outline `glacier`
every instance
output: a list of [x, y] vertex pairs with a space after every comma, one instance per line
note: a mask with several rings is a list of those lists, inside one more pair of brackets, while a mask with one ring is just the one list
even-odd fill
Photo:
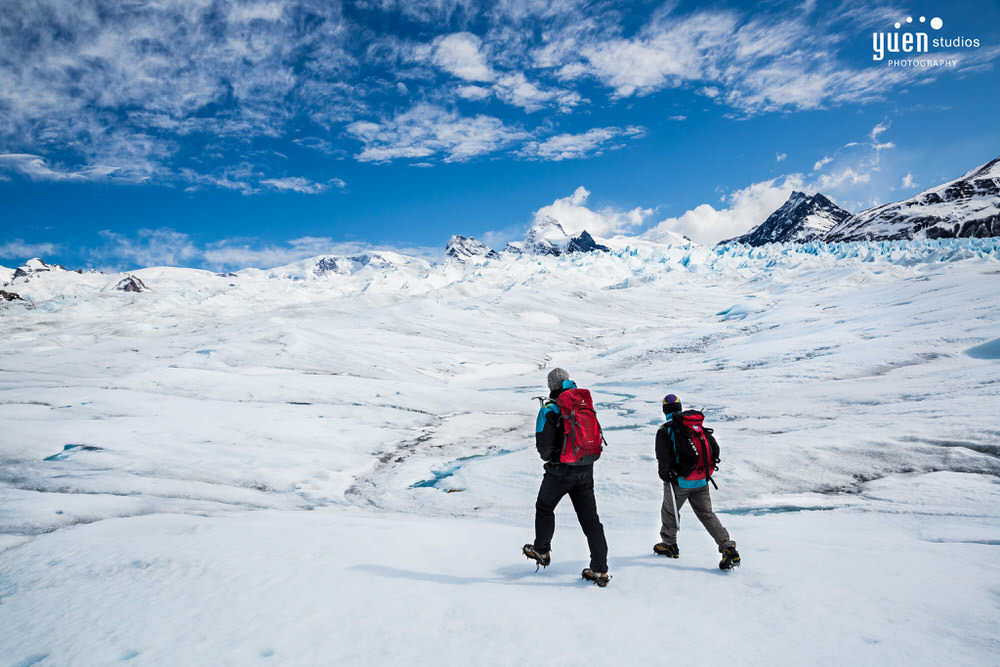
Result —
[[[32, 264], [25, 275], [0, 267], [2, 286], [25, 300], [0, 303], [0, 660], [7, 664], [500, 664], [529, 659], [553, 663], [627, 664], [687, 652], [688, 627], [710, 627], [712, 640], [697, 659], [708, 664], [979, 664], [994, 659], [1000, 578], [990, 564], [1000, 546], [1000, 386], [997, 382], [1000, 302], [1000, 238], [708, 247], [681, 242], [665, 245], [624, 237], [602, 240], [610, 252], [485, 256], [429, 262], [386, 252], [223, 274], [160, 266], [107, 276]], [[610, 544], [611, 586], [602, 590], [579, 581], [587, 547], [567, 500], [559, 505], [552, 566], [537, 573], [519, 551], [532, 538], [533, 504], [542, 473], [532, 436], [538, 395], [552, 366], [562, 366], [593, 392], [609, 444], [595, 469], [597, 502]], [[714, 505], [744, 555], [740, 571], [721, 573], [714, 544], [690, 513], [682, 513], [679, 561], [654, 557], [661, 491], [652, 450], [661, 396], [670, 391], [704, 412], [723, 448]], [[146, 292], [115, 290], [127, 275], [141, 280]]]

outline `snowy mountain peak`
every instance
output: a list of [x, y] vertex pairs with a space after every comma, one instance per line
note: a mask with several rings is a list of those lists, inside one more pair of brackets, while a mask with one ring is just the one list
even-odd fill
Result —
[[529, 231], [526, 237], [526, 243], [539, 243], [547, 241], [551, 242], [555, 244], [560, 243], [569, 237], [569, 235], [561, 224], [552, 217], [547, 216], [535, 223]]
[[312, 260], [312, 266], [311, 271], [313, 275], [318, 277], [331, 274], [348, 275], [366, 267], [377, 269], [392, 269], [399, 263], [382, 251], [345, 257], [331, 257], [327, 256]]
[[966, 173], [960, 180], [964, 180], [982, 178], [1000, 178], [1000, 157], [989, 162]]
[[313, 273], [318, 276], [320, 276], [332, 273], [346, 273], [346, 269], [344, 268], [342, 263], [338, 262], [338, 259], [333, 257], [322, 257], [315, 261], [313, 268]]
[[66, 268], [60, 265], [49, 265], [37, 257], [27, 261], [24, 265], [14, 270], [11, 280], [22, 278], [30, 279], [30, 277], [43, 273], [54, 272], [67, 272]]
[[847, 241], [1000, 236], [1000, 158], [996, 158], [957, 179], [929, 189], [909, 199], [864, 211], [839, 224], [824, 237], [824, 241]]
[[597, 243], [585, 229], [575, 236], [571, 236], [560, 222], [549, 216], [545, 216], [540, 220], [536, 221], [526, 235], [524, 242], [508, 244], [503, 252], [514, 254], [528, 254], [557, 256], [570, 253], [599, 251], [604, 252], [610, 252], [609, 247]]
[[795, 242], [802, 243], [821, 239], [829, 230], [850, 217], [850, 213], [833, 203], [830, 199], [819, 193], [811, 196], [803, 192], [793, 191], [786, 202], [762, 223], [742, 236], [722, 243], [738, 242], [746, 245], [759, 246], [768, 243]]
[[481, 258], [494, 259], [499, 257], [499, 254], [483, 243], [473, 238], [460, 235], [453, 235], [446, 246], [445, 255], [463, 262], [475, 258]]
[[309, 280], [324, 279], [336, 276], [348, 277], [357, 274], [370, 277], [377, 274], [394, 273], [413, 277], [425, 274], [431, 265], [426, 260], [389, 251], [374, 251], [348, 256], [324, 255], [302, 260], [286, 265], [266, 270], [245, 268], [234, 275], [251, 277], [263, 275], [277, 279]]

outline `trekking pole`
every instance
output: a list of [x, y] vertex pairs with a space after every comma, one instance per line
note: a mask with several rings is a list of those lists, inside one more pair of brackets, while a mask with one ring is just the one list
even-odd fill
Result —
[[667, 483], [669, 486], [675, 520], [675, 524], [679, 530], [679, 515], [675, 496], [672, 482], [668, 481]]

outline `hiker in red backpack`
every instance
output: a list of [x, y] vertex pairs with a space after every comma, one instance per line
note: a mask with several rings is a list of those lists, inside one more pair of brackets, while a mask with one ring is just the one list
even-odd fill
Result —
[[556, 367], [548, 375], [549, 399], [543, 400], [536, 422], [536, 448], [544, 463], [545, 473], [537, 496], [535, 522], [535, 538], [533, 543], [524, 545], [523, 554], [544, 568], [551, 562], [550, 548], [555, 526], [554, 510], [562, 498], [568, 494], [589, 545], [591, 563], [582, 572], [582, 577], [602, 587], [606, 586], [611, 578], [607, 571], [607, 546], [603, 526], [599, 519], [594, 491], [593, 463], [600, 456], [603, 439], [589, 390], [577, 388], [565, 370]]
[[678, 559], [677, 535], [679, 528], [679, 511], [688, 500], [695, 514], [716, 542], [722, 557], [719, 569], [728, 570], [740, 565], [740, 556], [728, 532], [713, 511], [708, 485], [717, 466], [719, 459], [719, 448], [710, 428], [703, 426], [703, 413], [693, 410], [683, 411], [681, 402], [675, 394], [668, 394], [663, 400], [663, 411], [667, 421], [657, 430], [655, 446], [659, 475], [664, 484], [664, 494], [661, 510], [661, 542], [652, 547], [655, 554]]

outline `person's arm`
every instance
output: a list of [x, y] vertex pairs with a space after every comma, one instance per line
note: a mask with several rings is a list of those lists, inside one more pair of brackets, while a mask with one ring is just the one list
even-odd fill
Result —
[[558, 408], [552, 403], [544, 405], [540, 410], [536, 422], [536, 448], [541, 458], [546, 461], [558, 461], [558, 455], [561, 451], [562, 445], [562, 438]]
[[669, 424], [664, 424], [657, 430], [655, 441], [655, 451], [658, 464], [658, 474], [661, 480], [665, 482], [670, 481], [673, 474], [672, 470], [675, 457], [672, 438], [670, 436]]

